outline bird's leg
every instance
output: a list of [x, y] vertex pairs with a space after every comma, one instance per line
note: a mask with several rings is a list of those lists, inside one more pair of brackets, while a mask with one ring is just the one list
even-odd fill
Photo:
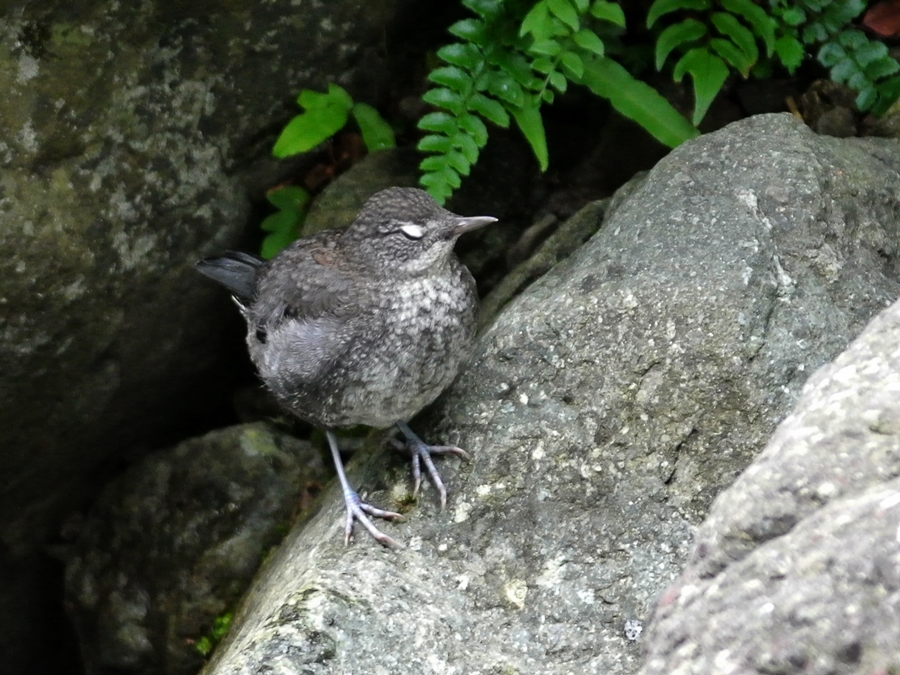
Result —
[[352, 533], [354, 519], [359, 521], [380, 544], [394, 546], [398, 543], [387, 535], [378, 530], [366, 514], [391, 520], [404, 518], [401, 514], [376, 508], [362, 501], [357, 493], [350, 485], [346, 476], [336, 437], [333, 431], [326, 430], [326, 434], [339, 480], [341, 484], [346, 510], [345, 539], [345, 545], [349, 544], [349, 540]]
[[464, 450], [456, 446], [435, 446], [424, 443], [410, 428], [405, 422], [399, 421], [395, 424], [406, 439], [406, 446], [412, 457], [412, 471], [414, 482], [413, 496], [417, 496], [421, 483], [421, 464], [424, 463], [427, 472], [440, 495], [442, 511], [446, 506], [447, 492], [432, 459], [431, 455], [441, 455], [452, 454], [469, 461], [470, 457]]

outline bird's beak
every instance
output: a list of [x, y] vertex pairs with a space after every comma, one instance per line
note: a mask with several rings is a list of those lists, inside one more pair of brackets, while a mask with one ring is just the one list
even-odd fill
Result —
[[454, 238], [465, 233], [495, 222], [499, 219], [489, 216], [478, 216], [476, 217], [458, 217], [456, 226], [451, 233]]

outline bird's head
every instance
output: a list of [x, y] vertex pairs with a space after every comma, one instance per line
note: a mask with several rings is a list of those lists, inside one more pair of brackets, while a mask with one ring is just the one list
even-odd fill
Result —
[[344, 232], [347, 249], [372, 271], [380, 274], [416, 276], [443, 265], [450, 259], [455, 241], [460, 235], [498, 220], [491, 216], [462, 217], [443, 208], [425, 191], [414, 188], [390, 188], [379, 192], [368, 199], [354, 221]]

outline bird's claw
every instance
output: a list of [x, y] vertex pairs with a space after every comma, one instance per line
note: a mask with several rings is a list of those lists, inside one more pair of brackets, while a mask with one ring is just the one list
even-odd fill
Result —
[[426, 472], [440, 495], [441, 508], [442, 512], [446, 508], [447, 490], [432, 459], [432, 455], [454, 455], [468, 461], [470, 457], [466, 451], [454, 445], [443, 445], [439, 446], [426, 444], [408, 429], [405, 425], [398, 425], [406, 438], [405, 442], [396, 441], [399, 446], [405, 448], [410, 454], [412, 458], [412, 473], [414, 485], [413, 497], [417, 497], [421, 484], [422, 469], [420, 465], [424, 464]]
[[368, 531], [374, 539], [384, 546], [396, 547], [400, 545], [393, 539], [379, 530], [368, 516], [378, 517], [392, 521], [397, 520], [405, 520], [404, 516], [398, 513], [380, 509], [362, 501], [354, 490], [344, 494], [344, 498], [346, 510], [345, 529], [345, 545], [349, 545], [350, 538], [352, 534], [354, 520], [359, 521]]

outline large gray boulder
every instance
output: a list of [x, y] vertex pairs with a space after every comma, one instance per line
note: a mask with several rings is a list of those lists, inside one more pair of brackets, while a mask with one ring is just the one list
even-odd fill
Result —
[[272, 546], [277, 544], [294, 519], [309, 507], [326, 475], [319, 450], [264, 422], [221, 429], [148, 456], [106, 487], [87, 517], [77, 525], [78, 539], [67, 555], [66, 580], [66, 609], [77, 630], [84, 671], [87, 675], [110, 673], [164, 673], [170, 675], [193, 675], [204, 662], [199, 645], [218, 619], [230, 613]]
[[[204, 673], [485, 673], [518, 672], [618, 674], [638, 671], [642, 655], [636, 629], [685, 562], [693, 534], [715, 496], [749, 464], [794, 404], [809, 374], [840, 352], [876, 313], [900, 295], [897, 261], [900, 224], [895, 206], [900, 167], [900, 143], [818, 137], [788, 115], [754, 117], [684, 145], [659, 163], [644, 181], [609, 206], [602, 227], [589, 242], [509, 305], [480, 340], [474, 359], [425, 422], [431, 422], [426, 439], [456, 441], [473, 454], [471, 463], [442, 462], [451, 497], [445, 514], [436, 509], [434, 490], [426, 489], [403, 523], [384, 526], [405, 548], [386, 551], [359, 532], [349, 549], [341, 545], [342, 505], [336, 488], [326, 495], [321, 513], [287, 539], [244, 602], [237, 623]], [[403, 460], [383, 451], [366, 453], [351, 466], [351, 478], [374, 503], [395, 509], [408, 506], [409, 476]]]
[[43, 647], [55, 628], [44, 620], [58, 599], [42, 547], [57, 534], [62, 515], [87, 503], [127, 450], [133, 456], [169, 442], [222, 404], [224, 369], [216, 367], [228, 338], [237, 338], [239, 318], [224, 310], [228, 297], [192, 271], [193, 261], [237, 244], [248, 219], [250, 196], [284, 170], [268, 155], [278, 131], [298, 110], [293, 100], [301, 87], [324, 88], [329, 81], [344, 85], [358, 98], [374, 104], [390, 72], [381, 56], [384, 36], [409, 3], [402, 0], [343, 0], [310, 4], [241, 2], [192, 4], [169, 0], [114, 3], [97, 1], [13, 0], [0, 7], [0, 286], [0, 623], [0, 672], [32, 672], [53, 655]]
[[890, 673], [900, 670], [900, 300], [879, 315], [842, 355], [811, 377], [795, 410], [778, 428], [765, 450], [717, 501], [699, 531], [689, 565], [660, 601], [648, 641], [649, 657], [641, 675], [720, 673]]

